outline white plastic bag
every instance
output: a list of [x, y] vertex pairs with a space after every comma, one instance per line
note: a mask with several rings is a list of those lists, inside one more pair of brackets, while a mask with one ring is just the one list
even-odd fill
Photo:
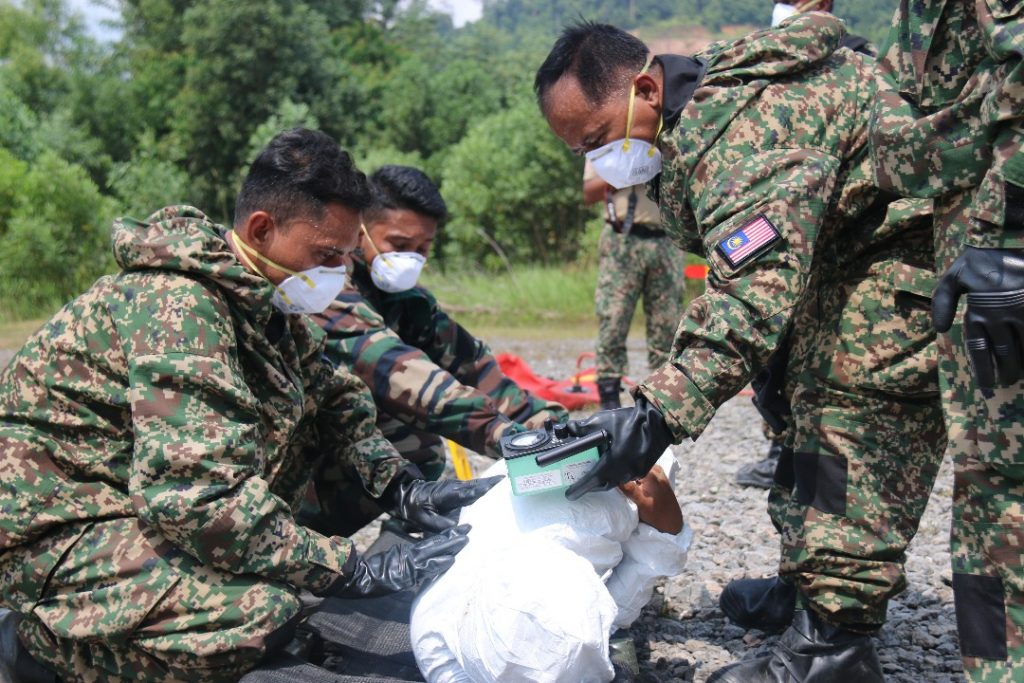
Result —
[[[452, 568], [419, 595], [413, 606], [411, 621], [412, 646], [422, 673], [429, 683], [604, 683], [615, 677], [608, 655], [608, 637], [616, 626], [629, 626], [647, 602], [656, 579], [680, 572], [691, 535], [688, 526], [678, 535], [662, 533], [638, 521], [636, 506], [619, 490], [591, 493], [572, 503], [561, 492], [516, 498], [506, 478], [461, 514], [460, 522], [471, 523], [470, 544], [458, 555]], [[677, 466], [670, 450], [658, 462], [672, 481]], [[505, 473], [503, 460], [488, 470], [487, 475]]]

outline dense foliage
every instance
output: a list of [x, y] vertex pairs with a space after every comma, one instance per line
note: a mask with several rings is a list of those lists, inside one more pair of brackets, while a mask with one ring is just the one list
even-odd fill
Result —
[[[532, 75], [562, 24], [584, 18], [612, 22], [627, 28], [703, 24], [713, 31], [732, 24], [764, 25], [771, 11], [767, 0], [484, 0], [484, 19], [455, 30], [450, 18], [415, 0], [107, 0], [119, 9], [123, 24], [114, 42], [98, 42], [63, 0], [0, 0], [0, 240], [0, 317], [43, 315], [111, 267], [107, 234], [112, 218], [122, 213], [142, 217], [168, 203], [191, 203], [220, 221], [230, 221], [237, 185], [254, 153], [279, 129], [300, 124], [320, 127], [341, 141], [367, 172], [386, 162], [422, 166], [442, 187], [453, 211], [450, 226], [438, 243], [437, 264], [492, 269], [530, 262], [553, 264], [575, 259], [590, 213], [579, 204], [580, 163], [549, 133], [532, 100]], [[885, 33], [891, 2], [859, 0], [852, 27], [877, 40]]]

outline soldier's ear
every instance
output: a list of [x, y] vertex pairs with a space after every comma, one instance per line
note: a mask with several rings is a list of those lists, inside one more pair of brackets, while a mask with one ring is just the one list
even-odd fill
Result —
[[634, 80], [636, 87], [636, 97], [640, 100], [645, 101], [653, 107], [658, 108], [661, 103], [661, 90], [659, 82], [650, 74], [645, 72], [636, 76]]
[[276, 226], [271, 216], [266, 211], [254, 211], [247, 219], [242, 229], [242, 238], [251, 246], [262, 253], [263, 249], [268, 246], [273, 239]]

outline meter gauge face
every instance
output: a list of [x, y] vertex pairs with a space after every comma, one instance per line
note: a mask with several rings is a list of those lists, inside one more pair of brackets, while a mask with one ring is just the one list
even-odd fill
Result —
[[526, 450], [535, 448], [544, 444], [550, 439], [549, 435], [543, 431], [531, 431], [512, 436], [507, 442], [509, 447], [515, 450]]

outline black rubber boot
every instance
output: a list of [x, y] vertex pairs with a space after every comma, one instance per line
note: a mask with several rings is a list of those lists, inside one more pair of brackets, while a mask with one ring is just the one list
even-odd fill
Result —
[[792, 625], [784, 632], [770, 655], [733, 664], [717, 671], [708, 679], [708, 683], [882, 683], [884, 679], [873, 641], [871, 636], [852, 632], [830, 625], [809, 610], [799, 610], [795, 613]]
[[796, 607], [797, 587], [792, 583], [777, 576], [761, 579], [739, 579], [731, 581], [722, 591], [719, 602], [720, 609], [734, 624], [747, 629], [757, 629], [767, 633], [779, 633], [791, 624]]
[[620, 408], [621, 404], [619, 396], [621, 385], [619, 378], [599, 378], [597, 382], [601, 410], [607, 410]]
[[736, 483], [741, 486], [751, 486], [764, 489], [770, 489], [774, 482], [774, 476], [781, 454], [785, 451], [785, 447], [781, 441], [772, 441], [765, 458], [755, 463], [748, 464], [739, 468], [735, 476]]

